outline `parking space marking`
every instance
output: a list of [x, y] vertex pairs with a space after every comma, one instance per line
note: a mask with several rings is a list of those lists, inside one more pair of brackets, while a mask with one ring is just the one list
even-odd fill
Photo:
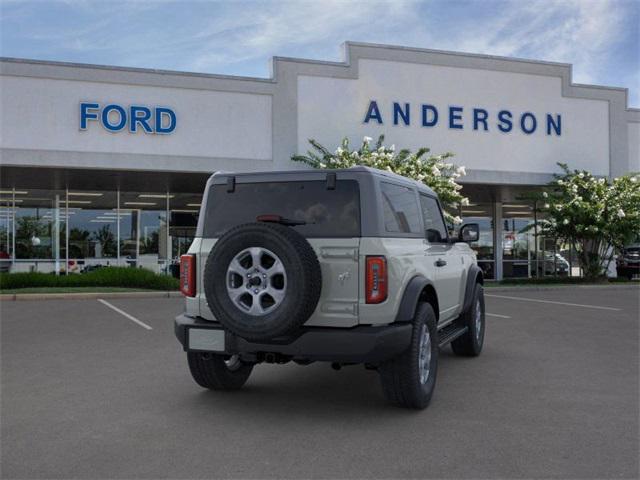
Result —
[[505, 299], [534, 302], [541, 303], [545, 303], [568, 306], [596, 309], [606, 310], [613, 311], [620, 311], [623, 309], [617, 308], [592, 305], [579, 304], [563, 302], [547, 300], [535, 299], [520, 297], [507, 296], [491, 294], [485, 294], [486, 297], [500, 298]]
[[152, 330], [152, 327], [139, 320], [131, 315], [115, 306], [108, 302], [102, 299], [98, 299], [98, 303], [99, 302], [115, 311], [130, 320], [136, 323], [144, 328], [148, 330]]
[[490, 316], [500, 318], [509, 319], [512, 317], [506, 315], [496, 314], [485, 312], [486, 317], [487, 316]]

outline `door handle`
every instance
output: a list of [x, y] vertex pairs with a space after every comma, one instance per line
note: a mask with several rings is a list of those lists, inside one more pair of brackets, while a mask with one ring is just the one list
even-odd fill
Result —
[[436, 266], [438, 267], [442, 267], [446, 265], [447, 265], [447, 263], [446, 261], [442, 259], [438, 259], [435, 263]]

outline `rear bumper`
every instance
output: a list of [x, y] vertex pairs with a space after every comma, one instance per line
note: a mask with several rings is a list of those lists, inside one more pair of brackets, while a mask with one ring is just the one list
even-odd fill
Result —
[[[359, 326], [350, 328], [302, 327], [295, 336], [277, 339], [266, 343], [258, 343], [250, 342], [227, 331], [224, 332], [225, 347], [223, 352], [218, 351], [215, 353], [230, 354], [255, 354], [260, 355], [269, 353], [278, 354], [295, 360], [325, 361], [351, 363], [368, 363], [375, 364], [392, 358], [407, 349], [411, 338], [412, 326], [408, 323], [397, 323], [386, 326]], [[211, 329], [225, 331], [221, 324], [197, 318], [189, 317], [183, 314], [175, 318], [175, 334], [185, 351], [192, 351], [189, 347], [189, 329]]]

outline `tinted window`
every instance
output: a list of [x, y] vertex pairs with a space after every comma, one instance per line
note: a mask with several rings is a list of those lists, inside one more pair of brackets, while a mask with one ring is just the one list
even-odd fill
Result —
[[307, 224], [291, 227], [306, 237], [356, 237], [360, 235], [360, 223], [359, 188], [356, 180], [337, 180], [335, 190], [328, 190], [325, 181], [270, 182], [260, 183], [236, 184], [234, 192], [227, 192], [227, 185], [214, 185], [210, 190], [203, 234], [207, 237], [218, 237], [231, 228], [239, 224], [255, 222], [259, 215], [278, 215], [288, 219], [307, 222]]
[[424, 220], [425, 230], [425, 235], [428, 241], [434, 243], [447, 241], [447, 232], [440, 208], [435, 198], [420, 194], [420, 201]]
[[386, 232], [409, 233], [420, 233], [421, 226], [419, 216], [419, 210], [414, 190], [403, 186], [382, 182], [381, 185], [383, 209], [385, 228]]

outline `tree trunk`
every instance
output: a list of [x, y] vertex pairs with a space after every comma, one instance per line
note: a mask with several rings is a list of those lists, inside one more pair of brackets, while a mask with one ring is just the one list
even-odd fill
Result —
[[584, 278], [588, 280], [595, 280], [602, 279], [604, 275], [603, 268], [603, 259], [601, 254], [602, 248], [602, 240], [583, 240], [578, 242], [580, 245], [578, 259], [583, 272]]

